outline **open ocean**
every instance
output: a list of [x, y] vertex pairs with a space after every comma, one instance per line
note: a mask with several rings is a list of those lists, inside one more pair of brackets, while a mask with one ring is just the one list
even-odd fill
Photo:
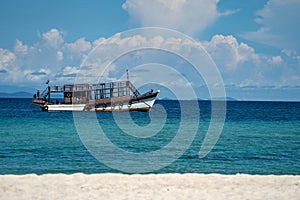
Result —
[[[227, 115], [222, 133], [217, 143], [209, 154], [203, 158], [199, 158], [199, 151], [208, 127], [210, 119], [210, 101], [199, 101], [200, 115], [199, 128], [192, 143], [179, 159], [167, 166], [151, 173], [209, 173], [232, 174], [240, 173], [255, 174], [291, 174], [300, 175], [300, 102], [261, 102], [233, 101], [227, 103]], [[38, 174], [53, 173], [105, 173], [109, 172], [118, 173], [123, 172], [106, 166], [93, 157], [83, 144], [77, 132], [72, 112], [42, 112], [39, 107], [32, 105], [31, 99], [16, 99], [2, 98], [0, 102], [0, 174], [25, 174], [34, 173]], [[117, 146], [127, 151], [141, 153], [156, 150], [167, 144], [175, 137], [180, 124], [181, 115], [180, 106], [178, 101], [161, 100], [156, 102], [158, 108], [164, 107], [167, 116], [164, 126], [158, 134], [150, 138], [139, 138], [122, 134], [122, 131], [115, 122], [112, 113], [77, 113], [85, 119], [95, 115], [108, 138]], [[151, 121], [148, 113], [129, 113], [135, 123], [141, 127], [146, 127]], [[114, 160], [122, 159], [118, 154], [110, 156]], [[193, 102], [183, 101], [187, 106]], [[126, 113], [115, 113], [120, 116]], [[101, 145], [97, 148], [101, 150]], [[147, 163], [150, 165], [155, 163]]]

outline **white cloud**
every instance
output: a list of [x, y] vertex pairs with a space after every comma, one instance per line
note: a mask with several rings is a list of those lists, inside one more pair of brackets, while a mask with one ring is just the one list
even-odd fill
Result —
[[288, 56], [291, 57], [295, 56], [297, 53], [296, 51], [288, 49], [283, 49], [282, 52], [283, 53]]
[[271, 63], [275, 64], [276, 65], [281, 65], [283, 62], [283, 58], [282, 60], [281, 56], [273, 56], [271, 59]]
[[80, 71], [77, 67], [68, 66], [64, 67], [64, 68], [62, 72], [63, 77], [64, 76], [68, 76], [76, 74], [80, 72]]
[[[83, 38], [78, 39], [72, 43], [65, 43], [63, 37], [55, 48], [51, 43], [46, 42], [44, 37], [31, 46], [24, 45], [21, 41], [17, 40], [13, 53], [8, 50], [0, 48], [0, 84], [21, 84], [25, 86], [26, 84], [35, 85], [44, 84], [45, 80], [50, 79], [52, 84], [58, 84], [73, 83], [76, 77], [81, 82], [85, 81], [88, 76], [92, 82], [98, 81], [99, 77], [103, 74], [107, 81], [114, 81], [124, 74], [126, 68], [140, 65], [144, 63], [154, 62], [174, 67], [186, 77], [194, 77], [193, 71], [187, 69], [184, 63], [168, 54], [161, 52], [138, 51], [129, 53], [112, 64], [109, 70], [104, 71], [106, 66], [110, 65], [115, 55], [119, 55], [123, 52], [137, 48], [148, 47], [165, 48], [180, 52], [184, 56], [189, 56], [202, 57], [194, 51], [196, 47], [203, 46], [211, 56], [216, 63], [221, 72], [224, 81], [226, 85], [232, 85], [238, 88], [261, 87], [268, 85], [275, 87], [280, 87], [286, 85], [299, 85], [300, 75], [300, 69], [294, 65], [289, 65], [286, 59], [293, 59], [297, 66], [300, 59], [295, 52], [287, 49], [282, 50], [282, 54], [275, 56], [270, 56], [257, 54], [253, 48], [247, 44], [240, 42], [233, 36], [216, 35], [209, 41], [198, 42], [184, 39], [174, 36], [164, 35], [159, 32], [148, 35], [137, 34], [126, 37], [119, 33], [110, 38], [100, 38], [94, 41], [88, 41]], [[166, 76], [160, 72], [147, 72], [143, 73], [139, 73], [137, 78], [133, 73], [132, 81], [143, 82], [141, 75], [157, 74], [157, 78]], [[172, 86], [176, 81], [176, 76], [169, 75], [163, 81], [165, 86]], [[97, 45], [101, 45], [93, 51], [95, 55], [90, 55], [89, 59], [85, 60], [91, 49]], [[200, 86], [205, 84], [201, 82], [190, 83], [194, 86]], [[59, 32], [52, 30], [42, 35], [49, 35]], [[80, 64], [85, 61], [81, 69]]]
[[163, 27], [178, 30], [187, 34], [193, 35], [202, 31], [208, 26], [213, 23], [216, 19], [222, 15], [232, 14], [232, 12], [228, 12], [222, 14], [218, 12], [217, 7], [219, 0], [154, 0], [149, 1], [147, 0], [126, 0], [122, 7], [128, 12], [134, 22], [135, 22], [142, 26], [148, 26]]
[[233, 71], [242, 66], [244, 62], [248, 61], [254, 63], [255, 65], [260, 63], [260, 59], [258, 54], [256, 54], [253, 48], [244, 43], [238, 43], [237, 39], [231, 35], [227, 36], [220, 35], [216, 35], [209, 41], [203, 42], [203, 45], [208, 52], [212, 57], [219, 67], [221, 68], [225, 67], [227, 71]]
[[64, 48], [67, 55], [69, 55], [69, 58], [72, 60], [76, 59], [78, 60], [82, 60], [83, 57], [81, 56], [84, 56], [91, 50], [92, 44], [88, 41], [85, 40], [85, 38], [81, 38], [72, 43], [68, 43], [64, 45]]
[[27, 54], [28, 52], [28, 47], [27, 45], [23, 45], [22, 41], [18, 40], [17, 39], [14, 49], [15, 53], [23, 56]]
[[11, 52], [8, 50], [0, 48], [0, 70], [4, 70], [8, 71], [8, 67], [10, 66], [12, 62], [14, 62], [16, 58], [15, 54]]
[[262, 26], [260, 29], [255, 32], [250, 32], [244, 35], [245, 38], [279, 48], [295, 50], [300, 51], [300, 39], [299, 41], [300, 29], [299, 25], [300, 17], [300, 0], [269, 0], [263, 9], [257, 12], [258, 17], [255, 21]]
[[75, 53], [86, 52], [90, 50], [91, 48], [91, 44], [90, 42], [85, 40], [85, 38], [81, 38], [77, 40], [73, 43], [71, 43], [65, 44], [65, 47], [70, 51]]
[[64, 42], [63, 36], [63, 32], [56, 29], [51, 29], [51, 30], [43, 34], [42, 37], [49, 47], [55, 48], [59, 48]]
[[56, 29], [52, 29], [42, 34], [38, 41], [31, 46], [24, 45], [22, 41], [16, 39], [16, 43], [14, 47], [14, 52], [4, 49], [0, 49], [0, 65], [1, 75], [0, 84], [29, 84], [41, 82], [44, 82], [44, 79], [55, 79], [55, 74], [65, 74], [69, 68], [64, 69], [64, 66], [74, 65], [79, 66], [83, 59], [89, 52], [91, 48], [91, 43], [83, 38], [78, 39], [73, 43], [64, 43], [63, 32]]
[[[282, 55], [272, 56], [259, 54], [250, 46], [244, 43], [239, 42], [234, 36], [215, 35], [210, 41], [203, 42], [203, 45], [219, 68], [222, 74], [225, 84], [232, 85], [242, 88], [253, 86], [258, 87], [262, 87], [266, 85], [277, 87], [284, 85], [299, 85], [300, 73], [300, 69], [294, 65], [296, 58], [293, 58], [295, 54], [292, 52], [285, 50]], [[286, 53], [290, 54], [292, 58], [286, 57]]]
[[62, 61], [64, 59], [64, 55], [62, 51], [57, 51], [57, 59], [58, 61]]
[[51, 70], [49, 69], [43, 69], [43, 68], [38, 71], [40, 72], [44, 72], [42, 73], [50, 74], [51, 72]]
[[34, 81], [39, 81], [43, 80], [45, 76], [49, 75], [51, 72], [51, 70], [49, 69], [42, 68], [37, 71], [28, 70], [24, 70], [23, 73], [27, 80]]
[[[255, 52], [254, 48], [242, 42], [240, 42], [233, 36], [215, 35], [210, 41], [196, 42], [192, 42], [180, 38], [172, 37], [165, 37], [158, 34], [151, 37], [144, 37], [140, 35], [134, 35], [130, 37], [121, 37], [118, 33], [114, 37], [107, 39], [101, 38], [100, 46], [95, 50], [95, 55], [89, 58], [90, 63], [86, 63], [90, 68], [83, 69], [80, 73], [92, 76], [94, 75], [97, 79], [101, 74], [108, 78], [107, 80], [113, 80], [113, 77], [118, 77], [118, 73], [123, 73], [128, 66], [140, 65], [145, 61], [149, 61], [145, 52], [135, 52], [119, 61], [116, 65], [102, 73], [101, 70], [108, 66], [113, 58], [113, 55], [120, 54], [134, 48], [147, 47], [166, 48], [175, 50], [179, 50], [182, 54], [186, 56], [195, 54], [194, 48], [202, 45], [216, 63], [222, 74], [225, 84], [230, 85], [234, 85], [241, 88], [245, 88], [251, 86], [261, 87], [265, 85], [271, 85], [275, 86], [282, 85], [293, 85], [297, 84], [297, 69], [293, 69], [293, 66], [288, 66], [280, 55], [276, 56], [268, 56], [259, 54]], [[185, 66], [175, 61], [164, 55], [152, 54], [153, 57], [167, 65], [174, 66], [178, 65], [182, 73], [189, 77], [193, 76], [192, 71], [186, 71]], [[172, 76], [165, 76], [165, 83], [175, 83]], [[199, 82], [192, 85], [200, 85], [203, 83]], [[158, 59], [165, 57], [163, 61]], [[147, 75], [151, 72], [143, 72]], [[133, 81], [138, 81], [135, 77]], [[292, 79], [288, 78], [294, 76]]]
[[[115, 80], [125, 73], [125, 69], [128, 68], [131, 72], [135, 66], [140, 66], [146, 63], [153, 63], [152, 67], [157, 63], [164, 65], [172, 66], [183, 73], [186, 73], [187, 77], [192, 77], [196, 75], [190, 73], [187, 66], [186, 66], [179, 62], [182, 61], [181, 57], [175, 55], [170, 52], [162, 51], [166, 49], [177, 52], [180, 52], [183, 57], [193, 56], [199, 58], [203, 55], [196, 54], [196, 47], [202, 46], [200, 42], [192, 42], [186, 39], [174, 36], [167, 35], [157, 32], [152, 32], [151, 35], [148, 31], [144, 36], [138, 33], [133, 34], [129, 36], [124, 37], [124, 35], [117, 34], [110, 38], [106, 39], [102, 38], [96, 42], [93, 43], [102, 44], [97, 47], [83, 64], [84, 68], [81, 70], [81, 74], [87, 75], [85, 81], [92, 82], [98, 81], [98, 77], [102, 77], [102, 80], [107, 81]], [[170, 85], [178, 80], [173, 75], [165, 74], [158, 70], [156, 73], [158, 77], [165, 77], [164, 82]], [[149, 77], [149, 72], [141, 74], [144, 76], [134, 74], [132, 80], [136, 82], [139, 80], [144, 80]], [[203, 66], [210, 66], [207, 60], [212, 61], [207, 58], [202, 60]], [[127, 51], [129, 53], [122, 54]], [[153, 70], [151, 67], [149, 70]]]

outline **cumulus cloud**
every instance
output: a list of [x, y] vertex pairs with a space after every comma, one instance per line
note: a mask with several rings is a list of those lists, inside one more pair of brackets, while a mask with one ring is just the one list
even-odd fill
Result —
[[131, 17], [134, 22], [142, 26], [152, 26], [169, 28], [173, 29], [178, 30], [187, 34], [193, 35], [202, 31], [208, 26], [214, 22], [217, 18], [223, 15], [228, 15], [233, 13], [231, 12], [219, 13], [217, 9], [218, 0], [153, 0], [150, 1], [146, 0], [126, 0], [126, 2], [122, 5], [123, 9], [127, 11]]
[[91, 49], [92, 45], [90, 42], [85, 40], [85, 38], [81, 38], [72, 43], [68, 43], [64, 45], [65, 51], [68, 52], [69, 58], [73, 60], [74, 59], [76, 59], [81, 60], [83, 55], [88, 53]]
[[256, 54], [254, 49], [246, 44], [244, 43], [238, 43], [237, 39], [233, 36], [231, 35], [227, 36], [221, 35], [216, 35], [210, 40], [212, 41], [207, 41], [203, 42], [203, 45], [208, 52], [212, 57], [219, 67], [223, 69], [223, 65], [227, 71], [233, 71], [242, 66], [247, 61], [252, 63], [255, 65], [259, 64], [261, 62], [258, 54]]
[[64, 68], [62, 72], [62, 76], [73, 76], [79, 73], [80, 71], [77, 67], [68, 66], [64, 67]]
[[0, 66], [1, 74], [8, 74], [5, 77], [2, 75], [0, 82], [4, 83], [15, 84], [37, 83], [40, 81], [44, 82], [44, 79], [49, 79], [54, 78], [56, 74], [62, 74], [66, 76], [68, 68], [64, 66], [77, 65], [78, 67], [89, 52], [92, 47], [91, 43], [83, 38], [81, 38], [72, 43], [66, 43], [64, 40], [64, 32], [57, 29], [52, 29], [42, 34], [42, 35], [37, 42], [30, 46], [24, 45], [22, 41], [16, 40], [13, 52], [0, 48]]
[[257, 12], [257, 16], [256, 22], [261, 25], [260, 29], [254, 32], [250, 32], [243, 35], [247, 39], [262, 43], [283, 49], [300, 50], [300, 42], [299, 38], [300, 32], [299, 24], [300, 18], [300, 0], [269, 0], [263, 9]]
[[[284, 51], [281, 55], [271, 56], [256, 53], [254, 48], [242, 42], [240, 42], [233, 36], [216, 35], [209, 41], [204, 41], [203, 44], [204, 47], [212, 57], [212, 58], [216, 63], [222, 74], [225, 84], [241, 88], [243, 89], [254, 86], [258, 88], [266, 86], [280, 87], [286, 85], [299, 85], [300, 81], [300, 70], [298, 66], [297, 60], [293, 53], [289, 51]], [[285, 53], [290, 53], [291, 57], [287, 57]], [[284, 60], [288, 58], [288, 61]]]
[[271, 63], [275, 64], [276, 65], [281, 65], [283, 62], [283, 58], [282, 60], [281, 56], [273, 56], [271, 59]]
[[[151, 69], [151, 63], [158, 63], [162, 66], [171, 66], [180, 72], [183, 77], [191, 77], [197, 80], [194, 72], [188, 67], [189, 63], [175, 56], [171, 52], [158, 51], [154, 51], [149, 47], [155, 47], [159, 49], [169, 49], [180, 52], [183, 56], [202, 57], [194, 50], [202, 46], [210, 55], [220, 70], [225, 84], [231, 87], [246, 89], [265, 86], [280, 87], [288, 85], [299, 85], [300, 79], [300, 69], [296, 67], [289, 65], [286, 59], [293, 59], [297, 66], [300, 60], [295, 51], [284, 49], [280, 55], [270, 56], [258, 54], [250, 45], [240, 42], [233, 35], [216, 35], [208, 41], [193, 41], [175, 36], [165, 35], [159, 31], [145, 34], [133, 34], [130, 36], [125, 36], [119, 33], [110, 38], [100, 38], [94, 41], [88, 41], [83, 38], [67, 43], [64, 41], [63, 34], [57, 34], [59, 30], [51, 30], [43, 34], [45, 38], [41, 37], [39, 41], [30, 46], [24, 45], [21, 41], [17, 40], [13, 52], [0, 48], [0, 83], [23, 84], [21, 85], [32, 84], [30, 85], [43, 84], [46, 80], [50, 79], [52, 84], [57, 84], [74, 83], [75, 78], [82, 83], [88, 80], [94, 83], [100, 80], [111, 81], [116, 80], [125, 74], [125, 69], [134, 66], [143, 66], [148, 63], [147, 70]], [[156, 74], [156, 79], [163, 78], [163, 83], [171, 87], [176, 81], [174, 74], [168, 74], [167, 77], [161, 72], [157, 73], [151, 72], [140, 73], [145, 68], [139, 68], [140, 71], [131, 71], [131, 80], [142, 84], [145, 80], [142, 75]], [[144, 51], [136, 50], [120, 57], [112, 63], [115, 55], [119, 55], [123, 52], [146, 47]], [[204, 82], [191, 82], [191, 85], [198, 87], [206, 86]], [[203, 71], [210, 67], [203, 63]], [[48, 42], [53, 40], [58, 42], [53, 45]], [[189, 84], [180, 84], [184, 92], [184, 86]], [[92, 54], [89, 54], [93, 48]], [[110, 66], [108, 70], [105, 67]], [[61, 38], [58, 40], [53, 38]]]
[[65, 45], [66, 48], [73, 52], [85, 52], [90, 50], [91, 48], [91, 44], [90, 42], [85, 40], [85, 38], [81, 38], [77, 40], [73, 43], [69, 43]]
[[[78, 76], [79, 78], [80, 76], [81, 71], [78, 63], [78, 66], [73, 66], [67, 65], [60, 70], [60, 71], [53, 75], [52, 79], [51, 79], [54, 84], [61, 85], [68, 83], [73, 84]], [[80, 82], [83, 83], [88, 83], [86, 82]]]
[[[198, 48], [201, 46], [201, 42], [193, 42], [189, 39], [183, 37], [179, 37], [179, 35], [170, 36], [162, 30], [158, 32], [147, 31], [147, 34], [142, 34], [144, 30], [140, 30], [131, 34], [119, 34], [107, 39], [102, 38], [96, 42], [99, 46], [97, 47], [83, 64], [84, 69], [81, 68], [80, 74], [85, 76], [76, 80], [79, 82], [83, 82], [96, 83], [101, 77], [101, 81], [114, 81], [120, 78], [124, 80], [125, 78], [125, 70], [128, 68], [130, 72], [132, 81], [138, 86], [145, 84], [146, 80], [149, 81], [160, 80], [163, 85], [174, 88], [174, 83], [178, 83], [177, 88], [183, 93], [189, 92], [184, 88], [193, 85], [204, 84], [203, 80], [191, 65], [191, 64], [183, 58], [194, 58], [194, 60], [200, 60], [201, 66], [203, 70], [202, 73], [206, 76], [211, 76], [211, 74], [205, 72], [212, 70], [212, 62], [206, 55], [204, 51], [199, 54]], [[184, 77], [188, 78], [190, 80], [185, 84], [180, 84], [178, 77], [171, 73], [170, 68], [174, 69]], [[148, 69], [148, 73], [139, 73], [146, 69]], [[168, 71], [165, 66], [169, 66]], [[164, 51], [164, 49], [168, 49], [168, 51]], [[186, 96], [186, 98], [190, 98], [190, 96]]]
[[[158, 34], [151, 37], [145, 37], [137, 34], [130, 37], [123, 37], [117, 34], [113, 37], [108, 39], [102, 38], [94, 42], [101, 45], [95, 50], [95, 55], [89, 58], [90, 63], [85, 63], [87, 67], [82, 73], [92, 77], [93, 75], [104, 76], [108, 78], [107, 80], [113, 80], [113, 77], [118, 77], [117, 73], [124, 73], [124, 68], [129, 66], [140, 65], [146, 62], [158, 61], [162, 64], [172, 66], [181, 71], [184, 76], [191, 77], [193, 72], [187, 70], [186, 63], [183, 64], [175, 58], [161, 52], [157, 54], [148, 51], [152, 58], [156, 58], [157, 60], [148, 58], [143, 51], [132, 52], [129, 56], [125, 56], [117, 62], [115, 62], [116, 66], [114, 66], [108, 70], [102, 73], [101, 70], [108, 66], [114, 55], [132, 49], [142, 47], [149, 47], [166, 48], [180, 51], [182, 55], [189, 56], [195, 54], [194, 49], [201, 46], [207, 51], [221, 72], [225, 84], [230, 85], [235, 85], [236, 87], [245, 88], [249, 86], [261, 87], [267, 85], [296, 85], [299, 77], [298, 69], [286, 64], [282, 56], [283, 55], [271, 56], [262, 55], [255, 52], [254, 48], [242, 42], [240, 42], [233, 36], [216, 35], [209, 41], [196, 41], [192, 42], [176, 37], [164, 37]], [[166, 77], [166, 82], [172, 83], [171, 75], [168, 80]], [[193, 85], [200, 85], [204, 83], [199, 82]], [[165, 60], [158, 60], [162, 57]], [[133, 81], [138, 81], [135, 77]], [[290, 79], [293, 75], [295, 77]], [[120, 64], [118, 69], [118, 64]]]
[[14, 62], [16, 58], [15, 54], [11, 52], [8, 50], [0, 48], [0, 70], [7, 71], [10, 65]]
[[296, 56], [297, 52], [293, 50], [287, 49], [283, 49], [282, 52], [283, 53], [288, 56], [291, 57], [292, 57]]
[[56, 29], [51, 29], [51, 30], [43, 34], [42, 37], [43, 39], [49, 47], [58, 48], [64, 43], [63, 34], [63, 32]]
[[[284, 1], [278, 0], [269, 0], [263, 9], [257, 12], [256, 22], [262, 26], [256, 31], [247, 33], [242, 36], [249, 40], [283, 49], [281, 55], [266, 55], [258, 54], [253, 47], [245, 43], [239, 41], [233, 36], [216, 35], [209, 41], [203, 41], [202, 44], [214, 60], [221, 71], [226, 84], [246, 87], [253, 85], [257, 87], [265, 85], [299, 85], [299, 79], [300, 69], [296, 67], [300, 65], [298, 53], [300, 45], [298, 37], [300, 35], [298, 23], [300, 19], [299, 8], [300, 10], [300, 1], [296, 0], [288, 0]], [[133, 0], [126, 0], [122, 8], [128, 12], [133, 22], [140, 26], [154, 26], [170, 28], [192, 35], [199, 33], [215, 21], [221, 16], [230, 15], [237, 11], [227, 11], [223, 13], [218, 12], [217, 5], [219, 1], [215, 0], [211, 1], [207, 0], [202, 1], [194, 0], [155, 0], [151, 1]], [[162, 38], [159, 37], [151, 39], [159, 45], [166, 45], [166, 41], [170, 42], [170, 39]], [[191, 53], [192, 45], [187, 45], [185, 50]], [[173, 41], [169, 45], [174, 44]]]
[[57, 51], [57, 55], [56, 53], [57, 56], [56, 57], [58, 61], [60, 61], [64, 59], [64, 55], [62, 51]]
[[16, 40], [16, 45], [15, 43], [14, 51], [16, 54], [24, 56], [25, 55], [28, 53], [28, 47], [27, 45], [23, 45], [22, 41], [18, 40]]

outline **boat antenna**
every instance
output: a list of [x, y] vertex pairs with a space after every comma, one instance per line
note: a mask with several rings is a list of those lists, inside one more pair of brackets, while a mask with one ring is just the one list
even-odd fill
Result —
[[128, 80], [129, 82], [129, 76], [128, 69], [126, 69], [127, 82]]

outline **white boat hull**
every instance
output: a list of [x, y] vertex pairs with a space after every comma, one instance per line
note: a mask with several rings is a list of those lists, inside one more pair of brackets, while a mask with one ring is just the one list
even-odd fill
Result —
[[70, 105], [66, 104], [55, 104], [53, 105], [46, 105], [44, 108], [45, 111], [84, 111], [84, 109], [86, 105], [87, 104], [68, 104]]
[[132, 103], [132, 104], [119, 105], [117, 104], [113, 106], [102, 107], [96, 108], [93, 110], [91, 111], [102, 112], [118, 112], [135, 111], [146, 111], [144, 112], [150, 111], [150, 110], [153, 106], [155, 102], [155, 97], [150, 99], [149, 99]]

